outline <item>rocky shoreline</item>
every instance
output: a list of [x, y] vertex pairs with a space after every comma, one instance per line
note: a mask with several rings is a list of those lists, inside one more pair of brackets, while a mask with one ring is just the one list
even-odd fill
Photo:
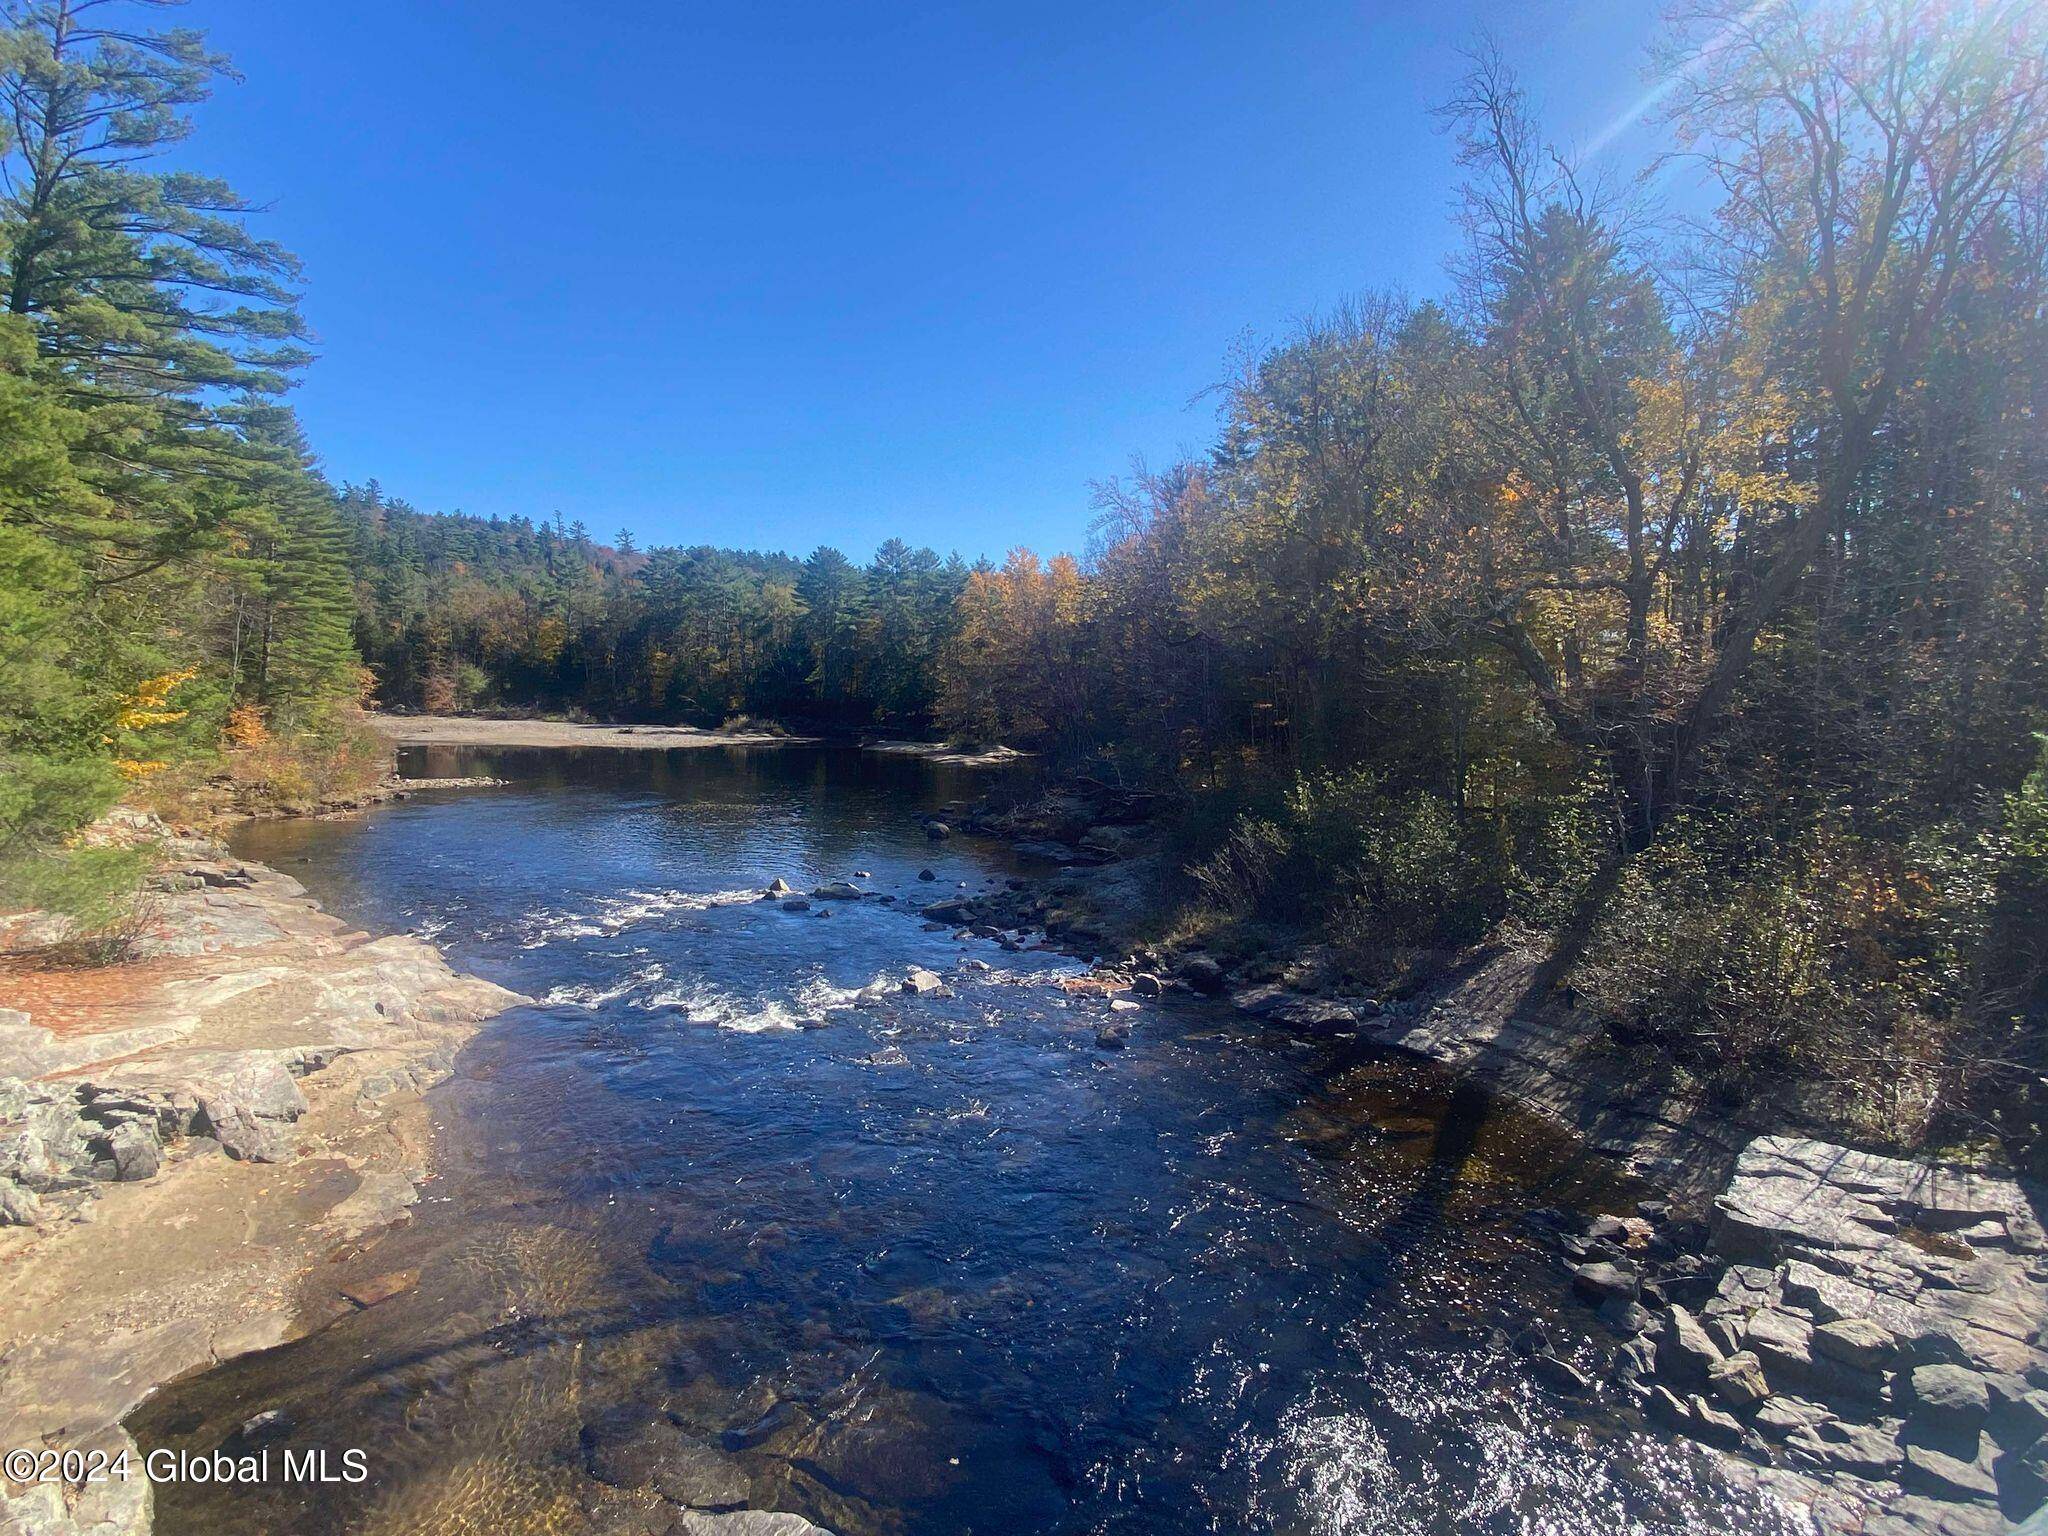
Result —
[[[1620, 1046], [1582, 1017], [1532, 995], [1540, 956], [1502, 948], [1399, 999], [1380, 998], [1335, 976], [1317, 953], [1228, 962], [1193, 947], [1169, 954], [1131, 940], [1159, 871], [1142, 798], [1099, 787], [1061, 790], [1014, 807], [957, 806], [925, 825], [936, 840], [959, 828], [1006, 840], [1023, 860], [1050, 866], [1045, 877], [927, 903], [925, 920], [1014, 946], [1043, 941], [1090, 958], [1105, 989], [1155, 996], [1174, 989], [1226, 1000], [1240, 1012], [1284, 1029], [1403, 1050], [1441, 1064], [1567, 1127], [1629, 1172], [1673, 1196], [1574, 1230], [1566, 1213], [1551, 1213], [1575, 1292], [1594, 1305], [1612, 1347], [1609, 1375], [1643, 1417], [1736, 1459], [1735, 1469], [1808, 1511], [1818, 1530], [1850, 1536], [1997, 1536], [2048, 1507], [2048, 1196], [2008, 1171], [1884, 1157], [1782, 1131], [1799, 1120], [1794, 1103], [1767, 1095], [1743, 1107], [1706, 1101], [1674, 1081], [1668, 1064]], [[1601, 1390], [1543, 1336], [1500, 1336], [1550, 1389], [1571, 1397]], [[1111, 1019], [1098, 1041], [1113, 1047], [1126, 1027]]]
[[[1676, 1215], [1662, 1202], [1647, 1202], [1631, 1215], [1606, 1214], [1559, 1241], [1575, 1289], [1619, 1342], [1610, 1355], [1610, 1375], [1649, 1420], [1791, 1479], [1821, 1529], [1871, 1536], [1999, 1536], [2048, 1501], [2048, 1243], [2036, 1214], [2043, 1196], [2007, 1174], [1884, 1157], [1797, 1137], [1765, 1136], [1750, 1142], [1704, 1221]], [[1545, 1379], [1568, 1394], [1593, 1391], [1593, 1382], [1566, 1362], [1548, 1358]], [[1546, 1360], [1541, 1341], [1518, 1346]]]
[[[197, 1368], [280, 1343], [404, 1288], [406, 1276], [364, 1274], [356, 1260], [363, 1237], [404, 1217], [431, 1165], [424, 1092], [449, 1075], [456, 1050], [491, 1016], [526, 999], [451, 969], [433, 947], [409, 936], [370, 937], [322, 911], [290, 877], [132, 819], [131, 833], [156, 835], [167, 856], [148, 896], [148, 916], [124, 963], [97, 969], [50, 969], [18, 953], [0, 962], [0, 1270], [8, 1297], [0, 1312], [0, 1446], [117, 1451], [132, 1445], [119, 1423], [154, 1387]], [[146, 1531], [150, 1512], [146, 1478], [87, 1485], [0, 1483], [0, 1529], [44, 1535]]]

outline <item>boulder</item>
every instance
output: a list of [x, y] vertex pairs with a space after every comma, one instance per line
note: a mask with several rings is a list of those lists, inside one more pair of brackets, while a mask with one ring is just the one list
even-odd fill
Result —
[[1759, 1358], [1753, 1353], [1746, 1350], [1729, 1356], [1709, 1367], [1707, 1371], [1710, 1389], [1725, 1402], [1739, 1408], [1759, 1402], [1769, 1396], [1769, 1388]]
[[1611, 1297], [1634, 1299], [1639, 1279], [1632, 1268], [1607, 1262], [1595, 1262], [1578, 1266], [1573, 1273], [1573, 1286], [1584, 1298], [1603, 1303]]
[[1766, 1137], [1746, 1148], [1727, 1191], [1715, 1198], [1714, 1236], [1717, 1247], [1730, 1257], [1771, 1265], [1795, 1249], [1821, 1249], [1850, 1255], [1882, 1249], [1898, 1223], [1884, 1208], [1836, 1182], [1817, 1177], [1781, 1177], [1775, 1169], [1759, 1170], [1752, 1155], [1760, 1143], [1789, 1139]]
[[419, 1268], [407, 1268], [384, 1273], [340, 1287], [341, 1295], [359, 1307], [369, 1308], [412, 1289], [417, 1285], [420, 1273]]
[[751, 1481], [737, 1461], [702, 1441], [677, 1433], [661, 1463], [655, 1467], [653, 1485], [664, 1499], [696, 1510], [729, 1510], [745, 1504], [751, 1493]]
[[1764, 1308], [1751, 1315], [1744, 1326], [1742, 1335], [1745, 1346], [1755, 1352], [1764, 1362], [1796, 1372], [1811, 1366], [1813, 1326], [1806, 1319], [1777, 1308]]
[[1685, 1426], [1691, 1421], [1692, 1411], [1688, 1403], [1662, 1384], [1652, 1384], [1644, 1401], [1645, 1415], [1654, 1421], [1673, 1426]]
[[1147, 973], [1140, 973], [1132, 978], [1131, 989], [1134, 994], [1143, 997], [1157, 997], [1163, 994], [1163, 985], [1157, 976]]
[[1616, 1333], [1626, 1336], [1640, 1335], [1655, 1326], [1655, 1316], [1636, 1301], [1617, 1295], [1609, 1297], [1599, 1305], [1597, 1314], [1602, 1322]]
[[781, 904], [781, 911], [796, 913], [808, 912], [811, 908], [811, 902], [806, 898], [798, 896], [785, 900]]
[[906, 993], [921, 995], [936, 994], [944, 991], [944, 983], [941, 977], [929, 970], [921, 968], [913, 968], [901, 983], [901, 990]]
[[1980, 1505], [1964, 1505], [1916, 1494], [1906, 1494], [1888, 1501], [1884, 1513], [1862, 1524], [1862, 1536], [2007, 1536], [2012, 1528], [1997, 1510]]
[[1669, 1312], [1669, 1325], [1660, 1336], [1658, 1352], [1659, 1369], [1680, 1381], [1688, 1383], [1705, 1379], [1713, 1367], [1721, 1363], [1723, 1354], [1696, 1317], [1686, 1307], [1674, 1305]]
[[1818, 1355], [1858, 1370], [1880, 1369], [1896, 1349], [1896, 1340], [1889, 1330], [1865, 1318], [1850, 1317], [1823, 1323], [1812, 1331], [1812, 1349]]
[[2030, 1447], [2048, 1433], [2048, 1391], [2027, 1388], [2024, 1381], [2012, 1384], [2009, 1390], [2000, 1390], [2001, 1384], [1994, 1382], [1989, 1422], [1991, 1432], [1998, 1443], [2010, 1449], [2018, 1450]]
[[770, 897], [780, 898], [796, 894], [796, 888], [783, 878], [777, 877], [767, 886], [765, 894]]
[[[732, 1458], [649, 1411], [624, 1409], [609, 1414], [582, 1432], [585, 1465], [594, 1479], [621, 1489], [651, 1488], [669, 1501], [699, 1509], [729, 1509], [745, 1503], [751, 1492], [750, 1479]], [[708, 1529], [741, 1530], [746, 1528], [721, 1526]], [[816, 1529], [800, 1522], [803, 1531]]]
[[281, 1162], [290, 1156], [291, 1141], [281, 1122], [259, 1116], [238, 1102], [216, 1098], [202, 1098], [192, 1127], [197, 1134], [212, 1136], [229, 1156], [241, 1160], [259, 1162]]
[[924, 832], [929, 839], [936, 841], [945, 840], [951, 836], [952, 830], [948, 824], [940, 820], [935, 819], [927, 821], [924, 825]]
[[1996, 1464], [2000, 1486], [2010, 1504], [2022, 1509], [2038, 1509], [2048, 1504], [2048, 1437], [2043, 1437], [2026, 1449], [2007, 1453]]
[[1532, 1373], [1541, 1384], [1553, 1391], [1565, 1396], [1583, 1396], [1592, 1390], [1592, 1381], [1572, 1363], [1554, 1354], [1544, 1352], [1534, 1355], [1530, 1361]]
[[1130, 1030], [1127, 1025], [1118, 1022], [1106, 1024], [1098, 1029], [1095, 1036], [1096, 1044], [1103, 1049], [1116, 1050], [1123, 1049], [1128, 1043]]
[[1990, 1441], [1982, 1442], [1976, 1455], [1967, 1460], [1935, 1447], [1918, 1443], [1906, 1445], [1900, 1482], [1934, 1496], [1966, 1502], [1997, 1500], [1998, 1486], [1991, 1469]]
[[1777, 1396], [1763, 1403], [1752, 1422], [1766, 1434], [1781, 1438], [1799, 1429], [1814, 1428], [1835, 1419], [1833, 1411], [1824, 1405], [1794, 1396]]
[[1688, 1399], [1691, 1432], [1701, 1441], [1724, 1448], [1732, 1448], [1740, 1443], [1742, 1436], [1742, 1425], [1732, 1415], [1717, 1407], [1702, 1396], [1695, 1394]]
[[671, 1536], [831, 1536], [831, 1532], [791, 1513], [752, 1510], [712, 1513], [693, 1509], [684, 1511], [670, 1528]]
[[1981, 1374], [1956, 1364], [1931, 1364], [1914, 1367], [1907, 1379], [1907, 1401], [1910, 1420], [1944, 1436], [1975, 1435], [1988, 1416], [1990, 1402], [1988, 1386]]
[[1595, 1217], [1585, 1229], [1584, 1236], [1591, 1241], [1605, 1241], [1618, 1244], [1625, 1244], [1629, 1236], [1628, 1224], [1619, 1216], [1609, 1214]]
[[40, 1200], [35, 1193], [8, 1180], [0, 1179], [0, 1226], [34, 1226], [41, 1218]]
[[1894, 1474], [1905, 1458], [1895, 1434], [1881, 1426], [1826, 1421], [1796, 1430], [1787, 1436], [1787, 1445], [1812, 1464], [1876, 1479]]
[[814, 900], [846, 901], [859, 900], [867, 894], [863, 889], [846, 880], [827, 881], [810, 892]]
[[1177, 978], [1192, 991], [1205, 996], [1213, 996], [1221, 993], [1227, 983], [1222, 966], [1212, 958], [1204, 955], [1195, 955], [1182, 959], [1176, 968]]
[[107, 1139], [107, 1153], [114, 1165], [116, 1179], [125, 1182], [145, 1180], [155, 1176], [161, 1165], [161, 1146], [152, 1128], [136, 1122], [128, 1122], [117, 1127]]
[[916, 878], [922, 882], [928, 882], [935, 881], [937, 877], [934, 871], [929, 868], [924, 868], [919, 870]]

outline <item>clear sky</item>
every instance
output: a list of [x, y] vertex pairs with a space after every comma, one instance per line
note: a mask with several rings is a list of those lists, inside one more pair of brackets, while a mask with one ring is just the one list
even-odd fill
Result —
[[1089, 521], [1089, 481], [1206, 445], [1232, 347], [1370, 285], [1436, 292], [1450, 232], [1451, 147], [1431, 117], [1482, 29], [1498, 38], [1564, 138], [1587, 142], [1640, 95], [1653, 8], [1641, 0], [1429, 0], [1425, 3], [794, 3], [681, 0], [194, 0], [178, 19], [205, 29], [248, 78], [205, 107], [190, 158], [272, 207], [259, 224], [307, 262], [307, 314], [322, 354], [295, 399], [332, 478], [381, 483], [425, 509], [582, 518], [598, 536], [806, 551], [826, 541], [861, 559], [890, 534], [966, 555], [1080, 547]]

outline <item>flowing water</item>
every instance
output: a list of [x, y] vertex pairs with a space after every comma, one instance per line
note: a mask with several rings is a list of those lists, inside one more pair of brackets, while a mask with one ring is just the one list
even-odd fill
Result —
[[[438, 1169], [412, 1222], [336, 1262], [350, 1276], [417, 1267], [417, 1286], [289, 1346], [234, 1362], [164, 1392], [132, 1421], [143, 1445], [210, 1451], [258, 1411], [283, 1410], [295, 1444], [364, 1449], [372, 1474], [363, 1484], [160, 1487], [158, 1529], [168, 1533], [663, 1531], [674, 1509], [590, 1475], [606, 1448], [649, 1422], [676, 1426], [726, 1456], [722, 1501], [797, 1512], [842, 1535], [1046, 1532], [1749, 1532], [1796, 1528], [1607, 1398], [1550, 1398], [1500, 1337], [1540, 1323], [1596, 1373], [1602, 1340], [1526, 1216], [1542, 1206], [1602, 1210], [1634, 1198], [1547, 1128], [1415, 1063], [1339, 1042], [1306, 1042], [1188, 998], [1144, 1002], [1123, 1051], [1097, 1045], [1110, 1000], [1061, 988], [1077, 961], [931, 929], [911, 903], [1008, 877], [1000, 851], [965, 838], [927, 843], [922, 815], [986, 782], [960, 770], [836, 749], [412, 754], [410, 772], [501, 772], [513, 787], [425, 796], [354, 819], [250, 826], [238, 850], [285, 868], [351, 922], [429, 935], [460, 965], [542, 1000], [488, 1026], [435, 1097]], [[879, 898], [791, 912], [754, 898], [777, 875], [802, 887], [857, 872]], [[896, 985], [912, 964], [944, 974], [950, 996], [906, 997]]]

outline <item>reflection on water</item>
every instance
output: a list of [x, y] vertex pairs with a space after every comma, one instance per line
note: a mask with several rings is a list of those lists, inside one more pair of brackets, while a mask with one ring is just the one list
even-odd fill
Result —
[[[417, 1286], [289, 1347], [227, 1365], [159, 1396], [133, 1422], [144, 1444], [211, 1450], [260, 1410], [282, 1410], [293, 1443], [366, 1448], [374, 1473], [363, 1486], [159, 1489], [164, 1532], [664, 1531], [680, 1501], [794, 1510], [839, 1533], [1629, 1531], [1772, 1531], [1776, 1515], [1736, 1503], [1701, 1460], [1604, 1405], [1547, 1399], [1495, 1333], [1541, 1321], [1591, 1365], [1590, 1323], [1521, 1219], [1533, 1208], [1630, 1199], [1546, 1129], [1412, 1063], [1345, 1046], [1305, 1044], [1194, 1002], [1145, 1003], [1122, 1052], [1094, 1043], [1109, 1003], [1053, 984], [1074, 962], [926, 930], [909, 903], [1004, 875], [990, 850], [924, 839], [920, 815], [974, 785], [930, 766], [836, 751], [432, 755], [412, 772], [505, 772], [515, 788], [419, 799], [358, 820], [251, 827], [241, 850], [282, 865], [355, 922], [431, 933], [459, 963], [547, 1001], [506, 1016], [477, 1040], [437, 1100], [443, 1165], [413, 1223], [335, 1261], [315, 1286], [416, 1267]], [[747, 898], [776, 875], [802, 886], [858, 870], [879, 899], [792, 912]], [[914, 963], [946, 975], [950, 996], [910, 998], [893, 984]]]

